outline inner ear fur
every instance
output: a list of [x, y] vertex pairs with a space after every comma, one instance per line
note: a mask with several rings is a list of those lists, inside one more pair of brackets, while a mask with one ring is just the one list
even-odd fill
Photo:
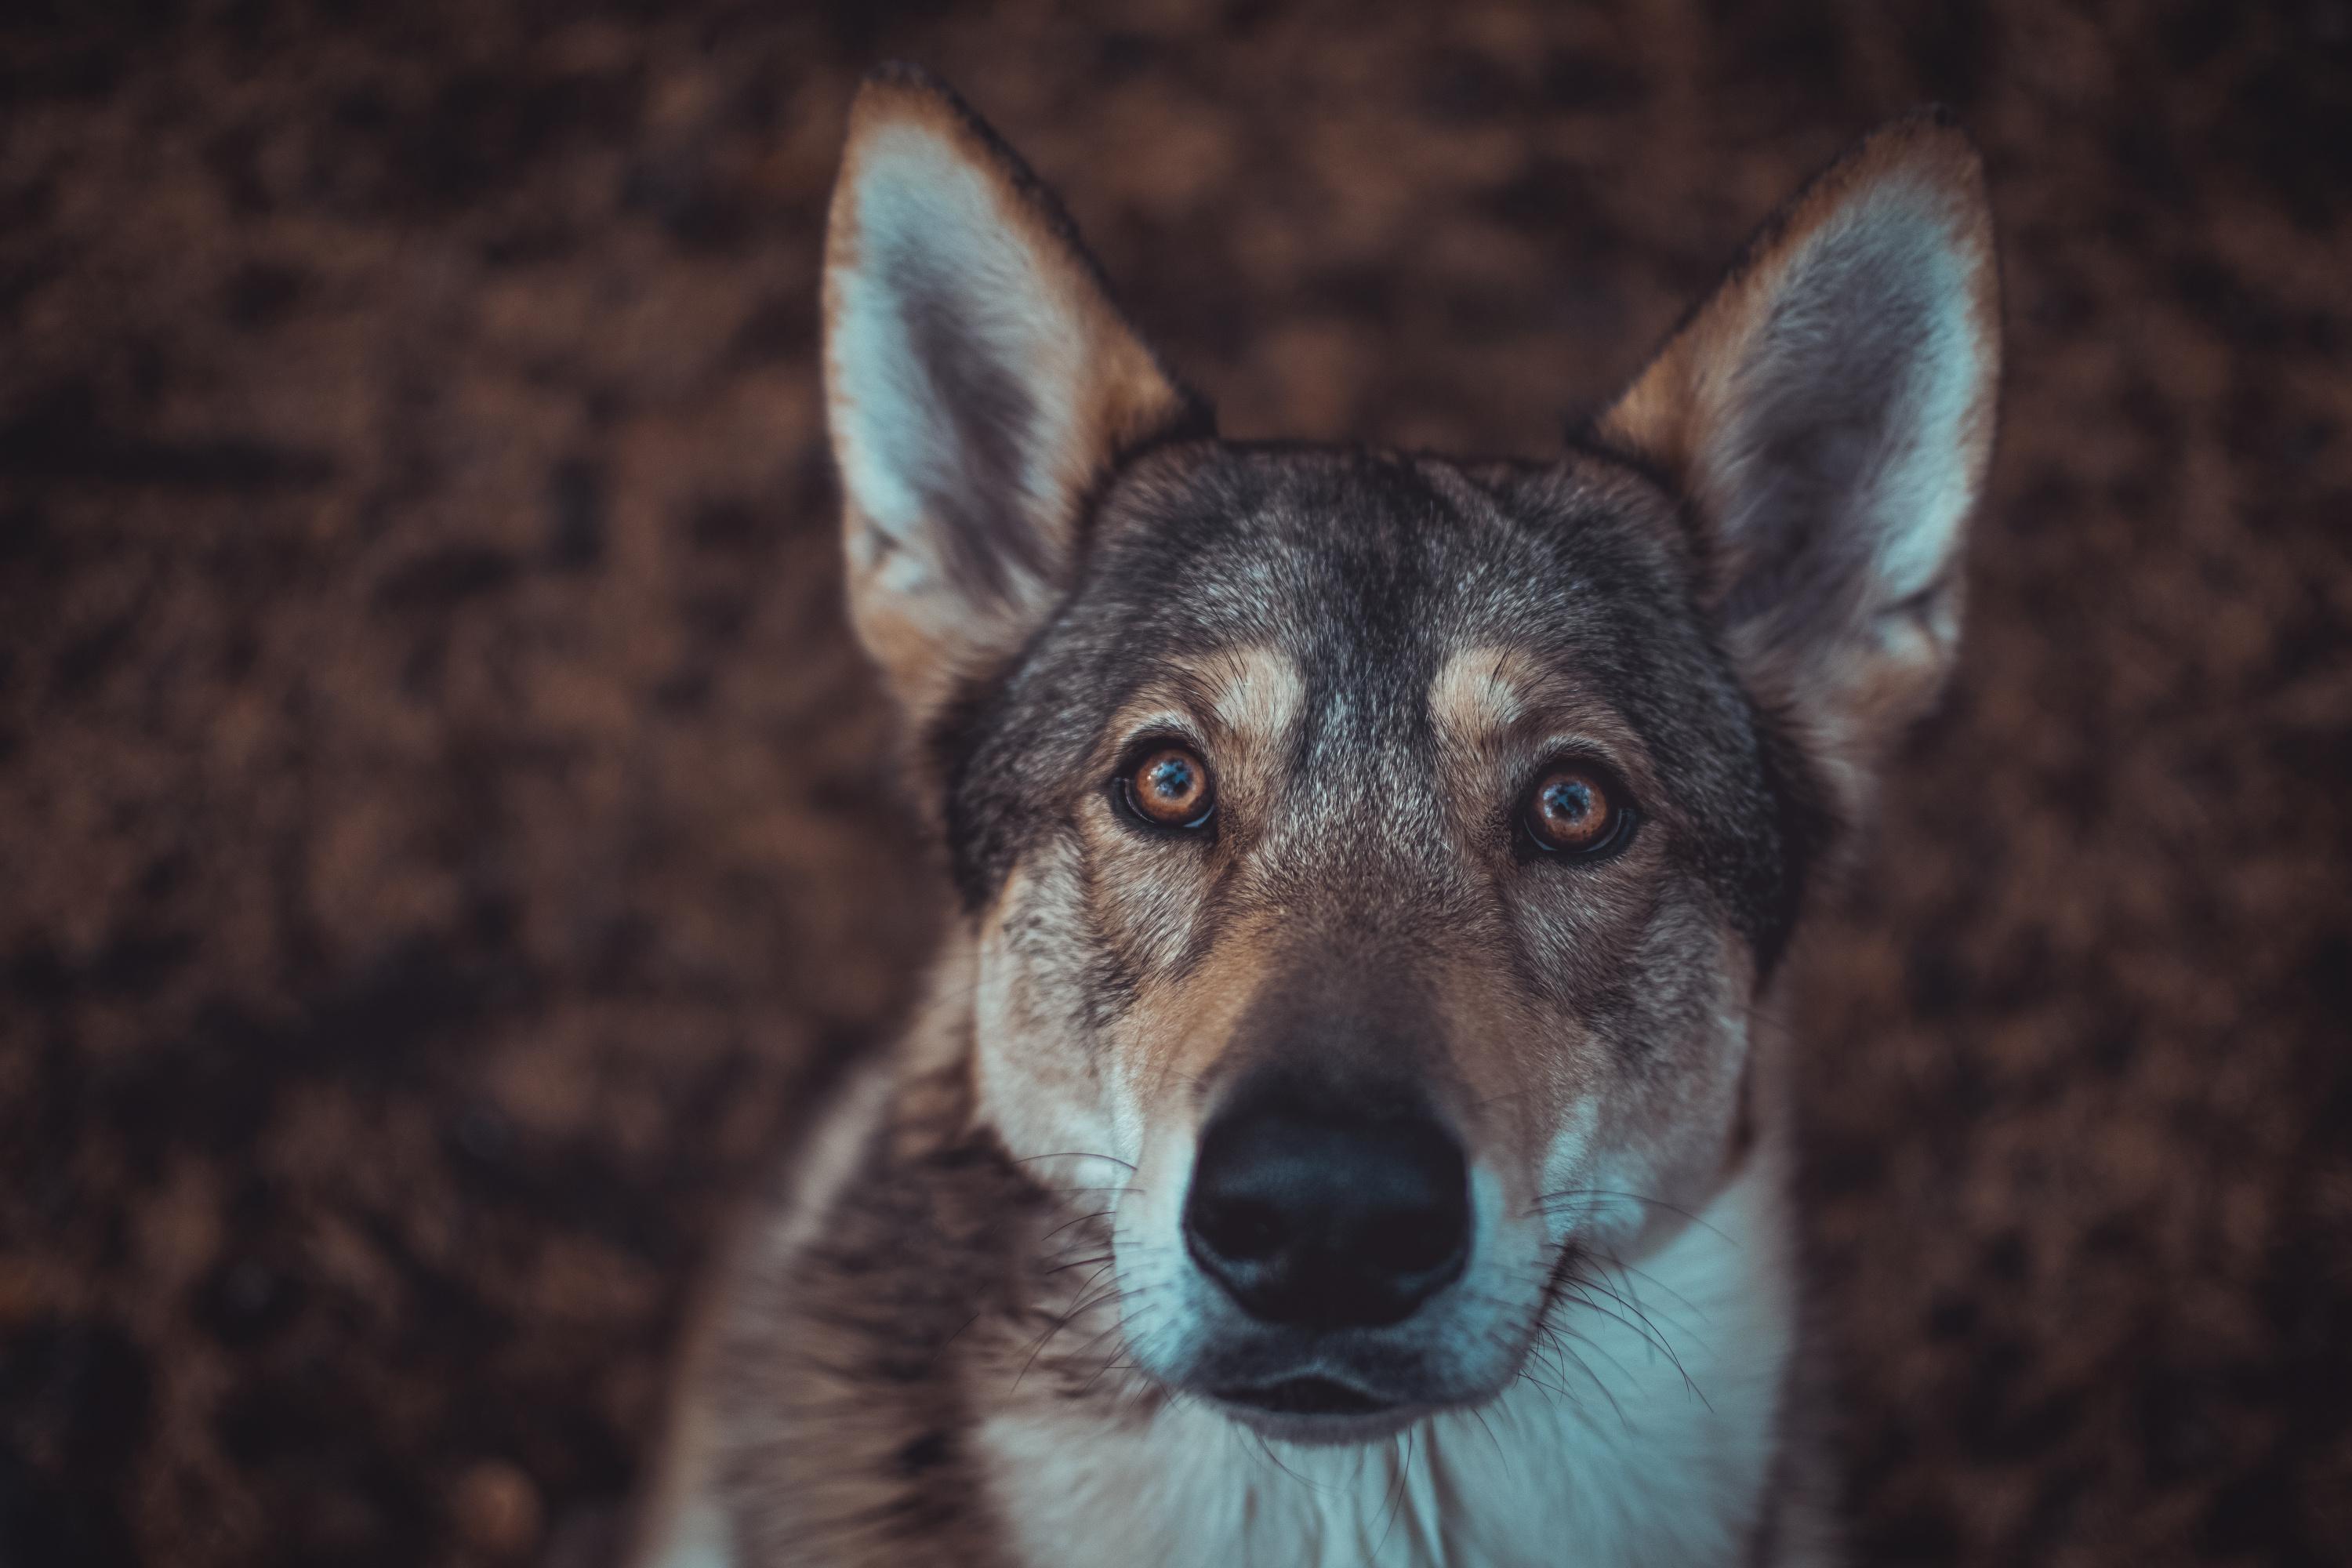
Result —
[[1072, 584], [1085, 507], [1115, 464], [1147, 444], [1208, 429], [1207, 408], [1169, 372], [1121, 314], [1062, 207], [1013, 152], [941, 82], [903, 64], [874, 72], [857, 93], [827, 225], [824, 293], [827, 418], [844, 496], [844, 538], [853, 622], [903, 706], [919, 726], [962, 684], [1015, 650]]
[[1590, 432], [1599, 443], [1633, 456], [1681, 493], [1697, 531], [1701, 603], [1759, 697], [1797, 721], [1810, 747], [1852, 795], [1888, 743], [1938, 692], [1958, 647], [1965, 526], [1981, 489], [1993, 442], [2000, 356], [1997, 263], [1979, 160], [1968, 138], [1940, 111], [1924, 111], [1884, 127], [1809, 184], [1763, 226], [1716, 291], [1698, 306]]

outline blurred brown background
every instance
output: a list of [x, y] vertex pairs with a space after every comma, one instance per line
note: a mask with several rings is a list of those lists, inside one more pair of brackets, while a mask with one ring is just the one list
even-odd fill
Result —
[[814, 353], [819, 223], [848, 92], [866, 66], [901, 54], [945, 73], [1060, 187], [1138, 315], [1221, 406], [1226, 430], [1535, 451], [1627, 374], [1776, 199], [1874, 120], [1926, 98], [1952, 103], [1984, 143], [2003, 232], [2011, 369], [1995, 488], [1975, 542], [1971, 645], [1953, 702], [1903, 759], [1866, 876], [1818, 918], [1804, 967], [1811, 1236], [1848, 1340], [1853, 1501], [1867, 1560], [1909, 1563], [2328, 1563], [2352, 1540], [2352, 956], [2345, 891], [2352, 726], [2352, 11], [2345, 5], [1641, 5], [1076, 8], [711, 4], [16, 5], [0, 44], [0, 1563], [478, 1564], [583, 1556], [645, 1455], [685, 1288], [798, 1095], [901, 1011], [942, 890], [893, 800], [875, 689], [844, 637]]

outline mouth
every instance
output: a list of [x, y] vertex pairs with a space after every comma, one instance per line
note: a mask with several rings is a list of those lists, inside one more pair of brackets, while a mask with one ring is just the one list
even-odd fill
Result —
[[1284, 1415], [1360, 1415], [1391, 1408], [1388, 1403], [1333, 1379], [1318, 1376], [1297, 1376], [1265, 1384], [1214, 1390], [1214, 1396], [1227, 1403]]
[[1329, 1444], [1365, 1441], [1402, 1430], [1423, 1413], [1422, 1407], [1382, 1398], [1335, 1379], [1318, 1375], [1298, 1375], [1263, 1384], [1227, 1386], [1208, 1390], [1210, 1396], [1237, 1421], [1265, 1435], [1303, 1443]]

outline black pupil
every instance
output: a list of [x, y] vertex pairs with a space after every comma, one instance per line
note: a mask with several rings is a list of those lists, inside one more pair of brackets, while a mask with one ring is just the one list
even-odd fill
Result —
[[1597, 804], [1593, 788], [1588, 781], [1573, 777], [1556, 778], [1546, 784], [1540, 795], [1540, 804], [1545, 816], [1554, 824], [1571, 832], [1581, 829], [1595, 812]]
[[1149, 788], [1167, 804], [1181, 804], [1191, 795], [1194, 786], [1194, 773], [1189, 763], [1181, 756], [1166, 756], [1152, 763], [1148, 770]]

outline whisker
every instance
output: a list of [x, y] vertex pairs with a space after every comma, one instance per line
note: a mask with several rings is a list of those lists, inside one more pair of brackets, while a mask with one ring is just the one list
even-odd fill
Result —
[[[1562, 1342], [1555, 1332], [1545, 1347], [1554, 1358], [1552, 1364], [1565, 1376], [1565, 1369], [1559, 1369], [1558, 1358], [1564, 1357], [1577, 1367], [1608, 1403], [1624, 1432], [1631, 1433], [1631, 1426], [1622, 1405], [1612, 1392], [1582, 1358]], [[1578, 1402], [1562, 1388], [1561, 1395], [1570, 1399], [1572, 1405]]]
[[1112, 1254], [1099, 1254], [1094, 1256], [1060, 1264], [1040, 1270], [1040, 1278], [1049, 1277], [1074, 1268], [1103, 1264], [1112, 1260]]
[[1108, 1261], [1079, 1289], [1080, 1301], [1056, 1319], [1033, 1347], [1013, 1382], [1013, 1387], [1015, 1391], [1047, 1343], [1081, 1313], [1098, 1304], [1100, 1300], [1087, 1297], [1096, 1283], [1113, 1265]]
[[1092, 1152], [1077, 1151], [1065, 1151], [1016, 1158], [1012, 1163], [1036, 1163], [1047, 1160], [1069, 1158], [1098, 1160], [1119, 1165], [1131, 1172], [1139, 1169], [1135, 1164], [1114, 1156]]
[[[1712, 1412], [1712, 1405], [1689, 1373], [1676, 1351], [1644, 1313], [1589, 1277], [1580, 1277], [1573, 1284], [1574, 1294], [1563, 1291], [1563, 1299], [1572, 1300], [1587, 1310], [1616, 1321], [1664, 1354], [1683, 1380], [1687, 1390]], [[1598, 1289], [1631, 1311], [1639, 1323], [1580, 1293], [1587, 1285]]]
[[1327, 1489], [1308, 1480], [1286, 1464], [1276, 1454], [1264, 1435], [1250, 1430], [1247, 1435], [1255, 1440], [1257, 1447], [1272, 1464], [1295, 1482], [1310, 1489], [1319, 1491]]
[[982, 1308], [971, 1315], [955, 1330], [939, 1343], [933, 1352], [933, 1364], [943, 1356], [950, 1346], [985, 1314], [986, 1309]]
[[1631, 1375], [1622, 1361], [1602, 1345], [1590, 1337], [1559, 1325], [1550, 1325], [1548, 1329], [1549, 1342], [1555, 1353], [1575, 1361], [1589, 1377], [1594, 1374], [1583, 1357], [1569, 1348], [1568, 1342], [1571, 1341], [1585, 1347], [1593, 1354], [1607, 1362], [1617, 1373], [1631, 1383]]
[[1407, 1429], [1402, 1437], [1402, 1455], [1393, 1489], [1393, 1500], [1387, 1510], [1387, 1519], [1381, 1536], [1374, 1548], [1373, 1557], [1379, 1556], [1402, 1511], [1409, 1486], [1409, 1477], [1418, 1427]]
[[1040, 1240], [1047, 1240], [1066, 1230], [1091, 1220], [1105, 1218], [1113, 1214], [1116, 1210], [1107, 1208], [1075, 1217], [1045, 1232]]
[[1509, 1466], [1509, 1460], [1482, 1410], [1473, 1405], [1468, 1412], [1479, 1424], [1495, 1450], [1499, 1464], [1507, 1469]]
[[1579, 1197], [1605, 1197], [1643, 1204], [1673, 1214], [1698, 1226], [1727, 1243], [1738, 1245], [1729, 1236], [1686, 1207], [1644, 1194], [1609, 1189], [1576, 1189], [1570, 1188], [1538, 1195], [1521, 1217], [1530, 1217], [1539, 1213], [1549, 1215], [1564, 1205], [1565, 1201]]
[[1623, 1261], [1614, 1254], [1601, 1255], [1607, 1263], [1627, 1276], [1640, 1279], [1673, 1300], [1678, 1305], [1704, 1320], [1709, 1315], [1687, 1298], [1658, 1279], [1653, 1275]]

